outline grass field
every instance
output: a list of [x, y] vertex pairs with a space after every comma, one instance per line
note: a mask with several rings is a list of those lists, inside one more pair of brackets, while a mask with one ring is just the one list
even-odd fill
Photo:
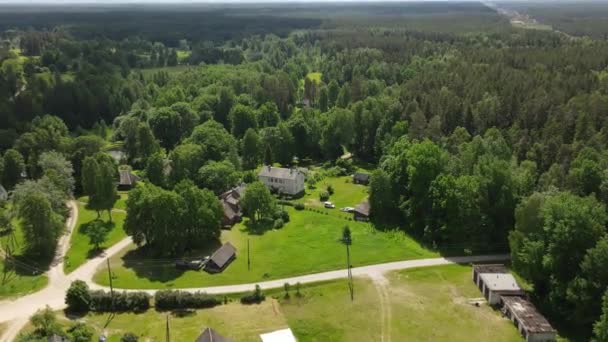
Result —
[[[362, 185], [352, 184], [352, 176], [345, 176], [341, 177], [328, 177], [318, 182], [315, 189], [306, 189], [306, 194], [302, 200], [306, 205], [318, 208], [333, 215], [338, 215], [342, 217], [352, 217], [352, 214], [341, 212], [339, 208], [348, 207], [354, 207], [365, 199], [368, 195], [368, 188]], [[328, 184], [334, 189], [334, 194], [330, 196], [329, 200], [335, 204], [336, 208], [334, 209], [325, 209], [322, 202], [319, 199], [319, 193], [326, 191]]]
[[[401, 341], [523, 341], [510, 321], [501, 317], [500, 313], [485, 305], [478, 307], [467, 303], [467, 299], [481, 297], [480, 293], [470, 279], [471, 268], [467, 266], [450, 265], [445, 266], [415, 269], [398, 272], [388, 273], [385, 283], [379, 284], [364, 278], [356, 279], [354, 301], [350, 301], [346, 281], [333, 282], [303, 289], [304, 297], [300, 298], [293, 296], [288, 300], [281, 300], [281, 308], [290, 326], [300, 341], [379, 341], [383, 334], [384, 340]], [[381, 301], [380, 293], [384, 293], [387, 300]]]
[[[211, 327], [223, 335], [236, 341], [259, 341], [259, 334], [287, 327], [291, 328], [299, 341], [442, 341], [451, 342], [480, 341], [519, 342], [523, 340], [512, 323], [484, 303], [479, 307], [469, 304], [468, 300], [482, 296], [470, 278], [471, 267], [462, 265], [450, 265], [398, 271], [386, 274], [386, 280], [373, 282], [370, 278], [354, 278], [354, 301], [351, 301], [345, 280], [303, 285], [298, 296], [292, 283], [289, 298], [285, 298], [282, 289], [266, 291], [267, 300], [259, 305], [246, 306], [233, 302], [210, 309], [190, 311], [183, 315], [169, 314], [171, 341], [192, 341], [206, 327]], [[110, 341], [118, 341], [121, 334], [132, 332], [140, 336], [140, 340], [159, 341], [164, 338], [166, 314], [150, 310], [142, 314], [117, 314], [110, 320], [108, 314], [90, 314], [80, 319], [94, 327], [97, 333], [103, 331], [106, 323]], [[64, 317], [60, 320], [67, 326], [69, 320]]]
[[[212, 275], [202, 272], [176, 270], [172, 260], [162, 260], [146, 258], [138, 253], [134, 246], [110, 258], [114, 278], [113, 285], [120, 288], [181, 288], [254, 282], [338, 269], [345, 267], [345, 248], [339, 241], [343, 227], [348, 224], [352, 230], [353, 244], [351, 250], [353, 265], [357, 266], [397, 260], [425, 258], [438, 256], [437, 254], [423, 248], [413, 240], [401, 232], [380, 232], [365, 223], [350, 221], [342, 217], [310, 211], [297, 211], [290, 207], [286, 207], [290, 214], [292, 220], [281, 229], [262, 232], [249, 232], [247, 220], [222, 233], [222, 242], [230, 241], [237, 248], [237, 258], [223, 273]], [[94, 279], [98, 284], [110, 285], [105, 268], [99, 270]], [[247, 240], [250, 240], [251, 270], [247, 268]], [[217, 246], [210, 246], [208, 251], [200, 251], [199, 256], [209, 255]]]
[[[66, 273], [70, 273], [89, 259], [99, 253], [90, 242], [89, 238], [85, 232], [93, 224], [97, 222], [97, 212], [86, 209], [83, 203], [79, 200], [79, 212], [77, 224], [70, 240], [70, 248], [65, 258], [64, 269]], [[106, 248], [116, 243], [127, 236], [122, 227], [127, 213], [120, 211], [113, 211], [112, 216], [112, 223], [109, 222], [108, 212], [102, 212], [101, 219], [103, 223], [109, 231], [106, 242], [99, 247]], [[122, 202], [124, 206], [124, 198]], [[120, 197], [127, 197], [125, 195]]]
[[13, 251], [13, 255], [19, 263], [15, 268], [12, 268], [5, 273], [5, 263], [4, 259], [0, 258], [0, 300], [20, 296], [37, 291], [45, 287], [48, 283], [48, 278], [44, 275], [39, 274], [35, 276], [33, 273], [36, 268], [39, 272], [43, 272], [48, 265], [46, 261], [42, 262], [28, 259], [23, 256], [24, 240], [25, 239], [18, 220], [13, 220], [13, 225], [14, 229], [13, 234], [0, 237], [0, 248], [6, 248], [8, 245]]

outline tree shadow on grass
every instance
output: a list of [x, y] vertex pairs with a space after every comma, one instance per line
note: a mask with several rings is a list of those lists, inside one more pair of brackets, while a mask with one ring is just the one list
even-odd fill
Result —
[[[91, 232], [99, 229], [104, 231], [107, 236], [116, 226], [115, 222], [105, 221], [101, 219], [95, 219], [81, 225], [78, 229], [78, 233], [86, 236], [90, 236]], [[97, 256], [103, 252], [104, 248], [100, 246], [98, 247], [91, 245], [89, 250], [87, 252], [87, 259], [91, 259]]]
[[[143, 278], [155, 282], [168, 283], [182, 276], [187, 270], [176, 268], [175, 262], [179, 260], [198, 260], [211, 255], [221, 246], [220, 241], [215, 240], [208, 242], [199, 248], [190, 251], [182, 255], [170, 256], [160, 256], [153, 250], [144, 246], [127, 252], [122, 258], [124, 267], [133, 271], [138, 278]], [[173, 284], [165, 284], [170, 288]]]
[[262, 235], [266, 232], [270, 230], [274, 229], [274, 222], [269, 219], [262, 219], [264, 220], [259, 220], [255, 223], [250, 220], [245, 221], [241, 230], [241, 231], [250, 235]]

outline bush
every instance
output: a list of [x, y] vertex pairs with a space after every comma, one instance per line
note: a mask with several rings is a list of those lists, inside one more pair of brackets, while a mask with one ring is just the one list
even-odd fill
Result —
[[274, 229], [281, 229], [284, 225], [284, 221], [280, 218], [274, 221]]
[[66, 293], [65, 303], [68, 307], [68, 310], [72, 312], [85, 312], [90, 309], [91, 297], [88, 286], [85, 282], [80, 280], [77, 280], [72, 282], [69, 288]]
[[319, 197], [320, 201], [327, 201], [329, 199], [330, 195], [327, 191], [323, 191], [319, 193]]
[[294, 209], [298, 210], [300, 211], [305, 209], [305, 204], [300, 202], [294, 204]]
[[91, 303], [90, 310], [97, 312], [125, 312], [129, 311], [136, 312], [142, 312], [148, 310], [150, 307], [150, 295], [144, 292], [114, 292], [114, 303], [112, 303], [112, 297], [110, 292], [100, 290], [90, 292], [91, 298]]
[[132, 333], [127, 333], [122, 336], [120, 341], [123, 342], [138, 342], [139, 339], [138, 336]]
[[202, 292], [197, 292], [193, 293], [177, 290], [163, 290], [161, 291], [157, 291], [155, 297], [155, 307], [159, 310], [187, 309], [210, 308], [221, 304], [221, 300], [217, 299], [217, 298]]
[[240, 300], [242, 304], [258, 304], [265, 300], [265, 296], [258, 285], [257, 284], [253, 293], [242, 296]]
[[78, 322], [71, 326], [67, 331], [71, 337], [69, 341], [78, 342], [88, 342], [92, 341], [93, 333], [92, 329], [85, 324], [80, 322]]
[[326, 189], [330, 196], [334, 194], [334, 190], [332, 186], [333, 185], [327, 185], [327, 188]]
[[290, 219], [289, 214], [288, 212], [284, 210], [279, 209], [277, 210], [276, 210], [273, 216], [274, 219], [276, 220], [281, 219], [284, 223], [289, 222]]

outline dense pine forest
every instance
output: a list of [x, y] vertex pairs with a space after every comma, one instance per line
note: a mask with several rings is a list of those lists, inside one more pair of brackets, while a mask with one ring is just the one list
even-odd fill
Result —
[[[349, 174], [355, 162], [373, 166], [370, 189], [371, 216], [377, 227], [400, 228], [428, 247], [448, 253], [511, 252], [514, 271], [531, 284], [535, 303], [552, 321], [574, 335], [604, 341], [608, 340], [608, 211], [608, 46], [604, 31], [579, 37], [551, 30], [530, 30], [511, 27], [508, 19], [479, 3], [440, 3], [267, 6], [194, 6], [184, 9], [117, 7], [78, 7], [65, 11], [37, 11], [8, 7], [0, 13], [0, 162], [2, 185], [12, 192], [10, 203], [5, 205], [0, 230], [10, 225], [9, 213], [25, 222], [33, 254], [50, 253], [67, 212], [63, 201], [74, 194], [113, 193], [86, 178], [92, 174], [100, 179], [117, 177], [112, 161], [103, 151], [123, 151], [121, 163], [134, 169], [148, 182], [130, 201], [140, 201], [141, 214], [153, 213], [155, 205], [188, 219], [197, 208], [183, 209], [179, 203], [199, 203], [207, 211], [194, 214], [206, 223], [199, 231], [186, 233], [173, 245], [165, 244], [164, 236], [156, 235], [169, 256], [189, 248], [197, 239], [217, 239], [220, 219], [213, 197], [238, 184], [255, 179], [255, 169], [264, 164], [319, 165], [335, 174]], [[95, 210], [112, 209], [101, 194]], [[131, 231], [135, 236], [151, 238], [153, 232]], [[126, 229], [140, 224], [127, 218]], [[350, 153], [355, 161], [340, 157]]]

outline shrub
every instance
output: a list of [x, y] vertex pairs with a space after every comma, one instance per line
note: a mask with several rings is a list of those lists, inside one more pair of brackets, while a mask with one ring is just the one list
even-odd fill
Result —
[[242, 296], [240, 300], [242, 304], [258, 304], [265, 300], [265, 296], [261, 290], [260, 286], [258, 285], [257, 284], [253, 293]]
[[284, 225], [284, 221], [280, 218], [274, 221], [274, 229], [281, 229]]
[[110, 292], [100, 290], [90, 292], [91, 298], [91, 303], [90, 310], [98, 312], [124, 312], [128, 311], [137, 312], [142, 312], [148, 310], [150, 306], [150, 295], [144, 292], [114, 292], [114, 300], [112, 303], [112, 296]]
[[70, 341], [77, 342], [91, 342], [93, 335], [92, 329], [85, 324], [80, 322], [78, 322], [73, 325], [67, 330], [70, 336]]
[[122, 336], [120, 341], [123, 342], [138, 342], [139, 339], [138, 336], [132, 333], [127, 333]]
[[327, 201], [329, 199], [330, 195], [327, 191], [323, 191], [319, 193], [319, 197], [320, 201]]
[[305, 208], [305, 204], [300, 202], [296, 203], [295, 202], [294, 207], [295, 209], [301, 211], [299, 210], [304, 210]]
[[221, 304], [221, 300], [202, 292], [197, 292], [193, 293], [177, 290], [163, 290], [161, 291], [157, 291], [155, 297], [155, 307], [159, 310], [187, 309], [210, 308]]
[[330, 185], [327, 185], [326, 189], [330, 196], [334, 194], [334, 190], [332, 186], [333, 185], [328, 184]]
[[72, 282], [69, 288], [66, 293], [65, 303], [68, 307], [68, 310], [74, 312], [85, 312], [89, 310], [90, 306], [91, 298], [88, 285], [83, 281], [77, 280]]
[[276, 210], [273, 216], [273, 217], [276, 221], [278, 219], [282, 219], [284, 223], [289, 222], [290, 219], [289, 214], [286, 210], [279, 209], [277, 210]]

